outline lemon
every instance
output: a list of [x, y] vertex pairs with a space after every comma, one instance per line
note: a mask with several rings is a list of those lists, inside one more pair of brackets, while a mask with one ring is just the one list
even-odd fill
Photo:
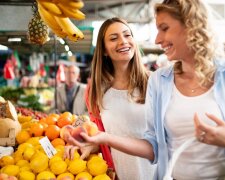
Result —
[[104, 174], [103, 174], [96, 176], [92, 179], [95, 180], [111, 180], [111, 179], [108, 175]]
[[62, 161], [63, 159], [59, 156], [54, 155], [49, 161], [49, 163], [50, 167], [52, 163], [58, 161]]
[[27, 143], [29, 143], [33, 145], [34, 146], [41, 144], [39, 142], [39, 141], [41, 137], [33, 137], [29, 138], [26, 142]]
[[69, 172], [70, 172], [75, 175], [85, 170], [86, 168], [86, 166], [87, 162], [81, 159], [75, 159], [71, 161], [68, 168]]
[[26, 130], [30, 128], [32, 124], [32, 122], [25, 122], [21, 124], [21, 128], [24, 130]]
[[23, 158], [26, 160], [30, 160], [33, 155], [35, 154], [35, 149], [32, 147], [28, 147], [24, 150], [23, 154]]
[[29, 165], [24, 166], [20, 167], [20, 172], [25, 171], [32, 171]]
[[48, 158], [46, 154], [44, 152], [40, 151], [37, 150], [33, 155], [30, 160], [31, 161], [36, 158], [43, 158], [41, 157], [45, 158]]
[[54, 174], [58, 175], [64, 173], [67, 169], [67, 165], [65, 161], [56, 161], [52, 163], [50, 167], [50, 169]]
[[71, 160], [67, 158], [63, 160], [67, 163], [68, 166], [70, 164]]
[[4, 166], [1, 170], [1, 172], [7, 174], [11, 176], [17, 176], [19, 173], [19, 166], [13, 165], [8, 165]]
[[106, 172], [108, 168], [108, 166], [105, 160], [98, 156], [95, 156], [93, 157], [88, 161], [87, 166], [88, 170], [90, 173], [91, 174], [94, 176], [95, 176], [106, 173]]
[[23, 171], [19, 173], [19, 180], [35, 180], [35, 174], [29, 171]]
[[74, 175], [71, 173], [65, 172], [67, 173], [63, 173], [57, 176], [57, 180], [62, 180], [68, 178], [72, 180], [74, 180]]
[[30, 165], [31, 170], [36, 173], [39, 173], [47, 169], [48, 167], [48, 158], [44, 156], [39, 156], [41, 157], [37, 157], [31, 160]]
[[27, 166], [29, 166], [29, 162], [26, 160], [22, 159], [18, 161], [17, 161], [16, 165], [20, 167]]
[[1, 167], [8, 165], [13, 165], [14, 163], [14, 158], [12, 156], [8, 155], [5, 155], [7, 156], [3, 156], [0, 160], [0, 163]]
[[36, 144], [35, 149], [44, 153], [45, 153], [45, 152], [42, 146], [41, 145], [41, 144], [38, 145], [37, 146]]
[[80, 157], [80, 155], [78, 151], [76, 149], [74, 152], [74, 159], [72, 160], [77, 159], [81, 158]]
[[36, 180], [44, 180], [49, 179], [47, 180], [52, 179], [56, 178], [56, 177], [52, 172], [48, 171], [44, 171], [42, 172], [41, 172], [37, 175]]
[[92, 180], [92, 175], [87, 172], [82, 172], [78, 174], [77, 175], [75, 178], [75, 180], [85, 179], [86, 180]]
[[88, 161], [92, 159], [93, 157], [97, 157], [101, 158], [96, 154], [90, 154], [87, 158]]
[[31, 138], [31, 137], [28, 131], [23, 129], [16, 135], [16, 140], [18, 144], [21, 144], [25, 142], [30, 138]]
[[24, 158], [23, 157], [23, 156], [21, 152], [17, 151], [13, 154], [14, 162], [16, 163]]
[[30, 116], [18, 115], [18, 120], [22, 125], [22, 123], [31, 121], [32, 117], [33, 116]]
[[63, 157], [64, 153], [64, 146], [63, 149], [61, 145], [59, 146], [58, 146], [55, 148], [57, 152], [55, 155], [58, 156]]
[[30, 143], [25, 142], [25, 143], [20, 144], [18, 147], [17, 151], [22, 154], [27, 147], [32, 147], [34, 146]]

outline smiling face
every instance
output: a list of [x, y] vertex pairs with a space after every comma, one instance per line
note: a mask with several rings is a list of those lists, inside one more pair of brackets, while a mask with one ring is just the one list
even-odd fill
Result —
[[135, 46], [134, 40], [131, 32], [129, 28], [124, 24], [119, 22], [115, 22], [109, 26], [105, 33], [104, 41], [105, 47], [105, 55], [110, 57], [110, 58], [113, 62], [116, 61], [129, 61], [133, 58], [134, 54], [134, 50]]
[[155, 42], [156, 44], [160, 44], [163, 49], [164, 49], [168, 59], [171, 60], [176, 60], [185, 59], [190, 56], [190, 51], [186, 43], [187, 34], [185, 25], [171, 16], [169, 13], [165, 12], [159, 12], [156, 17], [156, 24], [158, 31], [158, 33]]

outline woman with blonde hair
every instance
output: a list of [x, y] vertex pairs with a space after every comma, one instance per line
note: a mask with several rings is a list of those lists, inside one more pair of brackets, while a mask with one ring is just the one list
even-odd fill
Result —
[[[106, 144], [120, 151], [149, 159], [153, 164], [157, 162], [157, 169], [155, 179], [160, 180], [164, 178], [169, 165], [169, 162], [177, 149], [185, 142], [195, 137], [197, 141], [185, 150], [178, 159], [172, 172], [173, 179], [184, 180], [197, 180], [195, 179], [213, 180], [224, 179], [225, 175], [225, 141], [221, 138], [225, 136], [225, 60], [218, 58], [210, 27], [207, 7], [202, 0], [166, 0], [155, 5], [156, 23], [158, 33], [155, 42], [160, 45], [164, 50], [168, 60], [173, 62], [169, 67], [161, 68], [151, 74], [148, 83], [145, 106], [146, 106], [145, 118], [147, 122], [147, 128], [142, 139], [132, 138], [127, 138], [103, 132], [99, 132], [96, 136], [90, 137], [83, 133], [80, 133], [88, 143], [97, 144]], [[75, 141], [73, 142], [80, 146], [86, 145]]]

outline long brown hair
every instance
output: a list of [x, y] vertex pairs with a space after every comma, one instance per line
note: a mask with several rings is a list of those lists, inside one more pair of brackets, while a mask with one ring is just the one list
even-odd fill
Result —
[[[104, 56], [105, 48], [104, 41], [105, 33], [110, 25], [117, 22], [125, 24], [130, 30], [132, 34], [132, 32], [128, 24], [125, 20], [115, 17], [105, 21], [100, 28], [97, 39], [96, 47], [92, 61], [91, 72], [90, 86], [89, 93], [89, 101], [90, 109], [93, 114], [97, 114], [99, 107], [99, 109], [103, 108], [102, 101], [103, 96], [106, 91], [111, 87], [114, 79], [114, 68], [110, 57]], [[130, 76], [128, 84], [128, 94], [132, 99], [133, 95], [134, 89], [138, 90], [140, 94], [138, 98], [135, 101], [143, 104], [145, 101], [145, 97], [147, 85], [148, 74], [146, 69], [141, 61], [141, 57], [140, 52], [138, 48], [135, 48], [134, 56], [130, 62], [128, 68], [129, 68]]]

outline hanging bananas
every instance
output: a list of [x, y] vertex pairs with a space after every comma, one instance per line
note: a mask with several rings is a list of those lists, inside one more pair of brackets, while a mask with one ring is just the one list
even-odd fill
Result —
[[84, 4], [82, 0], [36, 0], [38, 4], [38, 10], [40, 15], [42, 19], [50, 28], [56, 35], [62, 38], [66, 38], [66, 37], [72, 41], [77, 41], [84, 38], [84, 36], [83, 32], [79, 29], [77, 27], [69, 18], [72, 18], [76, 20], [81, 20], [85, 19], [85, 14], [79, 10], [84, 6]]
[[67, 18], [55, 17], [56, 20], [60, 26], [66, 33], [69, 36], [76, 37], [80, 39], [83, 39], [84, 37], [83, 33], [75, 26], [69, 18]]

